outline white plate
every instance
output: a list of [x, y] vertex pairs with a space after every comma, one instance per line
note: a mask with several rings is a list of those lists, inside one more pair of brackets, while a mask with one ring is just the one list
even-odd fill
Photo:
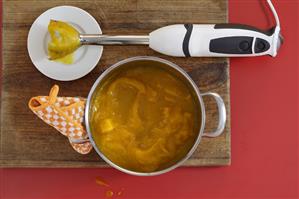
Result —
[[47, 45], [50, 39], [50, 36], [48, 32], [48, 25], [51, 19], [55, 20], [59, 20], [70, 23], [72, 25], [81, 33], [98, 34], [102, 34], [100, 27], [96, 20], [88, 13], [80, 8], [69, 6], [58, 6], [50, 9], [40, 15], [34, 22], [31, 27], [28, 35], [27, 44], [29, 55], [34, 65], [40, 72], [48, 77], [56, 80], [67, 81], [78, 79], [88, 74], [97, 64], [102, 54], [103, 48], [102, 46], [83, 46], [76, 50], [74, 54], [74, 64], [65, 64], [48, 60], [47, 49]]

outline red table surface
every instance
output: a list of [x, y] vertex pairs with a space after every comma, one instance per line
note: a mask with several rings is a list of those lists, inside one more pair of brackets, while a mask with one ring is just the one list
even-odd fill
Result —
[[[192, 168], [179, 168], [169, 173], [153, 177], [137, 177], [124, 174], [114, 169], [1, 169], [1, 186], [0, 199], [23, 198], [49, 199], [56, 198], [105, 198], [105, 189], [95, 183], [95, 176], [101, 176], [109, 182], [114, 190], [124, 189], [123, 194], [117, 198], [247, 198], [298, 198], [298, 76], [298, 22], [299, 0], [273, 0], [280, 17], [285, 42], [275, 59], [267, 56], [252, 58], [232, 58], [230, 72], [231, 76], [232, 150], [232, 165], [226, 167]], [[250, 24], [262, 28], [269, 28], [274, 22], [272, 18], [265, 15], [265, 3], [258, 0], [229, 0], [229, 18], [231, 22]]]

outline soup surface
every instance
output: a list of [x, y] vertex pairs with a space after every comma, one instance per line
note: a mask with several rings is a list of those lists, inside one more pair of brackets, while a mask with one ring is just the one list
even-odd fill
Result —
[[93, 96], [90, 117], [91, 130], [96, 144], [102, 153], [110, 160], [114, 163], [129, 170], [141, 172], [151, 172], [161, 170], [172, 165], [184, 157], [192, 147], [197, 137], [200, 126], [200, 110], [194, 92], [189, 85], [174, 73], [167, 70], [154, 64], [150, 65], [146, 65], [136, 62], [136, 64], [121, 70], [116, 71], [109, 77], [102, 82]]

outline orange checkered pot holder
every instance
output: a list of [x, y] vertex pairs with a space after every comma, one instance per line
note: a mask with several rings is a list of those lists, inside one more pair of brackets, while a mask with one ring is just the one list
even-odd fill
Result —
[[74, 150], [82, 154], [87, 154], [92, 150], [92, 146], [89, 141], [88, 136], [84, 128], [83, 124], [84, 110], [86, 101], [84, 98], [76, 97], [57, 97], [60, 88], [56, 85], [54, 85], [51, 90], [49, 96], [39, 96], [31, 98], [28, 105], [31, 110], [40, 118], [45, 122], [56, 129], [62, 134], [68, 138], [70, 143]]

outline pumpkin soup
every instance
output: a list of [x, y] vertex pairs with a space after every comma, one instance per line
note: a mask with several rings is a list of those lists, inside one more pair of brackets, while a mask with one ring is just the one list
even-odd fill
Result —
[[90, 122], [92, 134], [96, 144], [102, 153], [112, 162], [122, 167], [133, 171], [144, 172], [151, 172], [161, 170], [170, 166], [183, 158], [189, 151], [192, 147], [198, 135], [201, 118], [198, 118], [199, 105], [195, 94], [190, 85], [177, 75], [162, 67], [152, 65], [146, 66], [137, 64], [115, 72], [101, 83], [92, 97], [92, 107], [90, 107]]

